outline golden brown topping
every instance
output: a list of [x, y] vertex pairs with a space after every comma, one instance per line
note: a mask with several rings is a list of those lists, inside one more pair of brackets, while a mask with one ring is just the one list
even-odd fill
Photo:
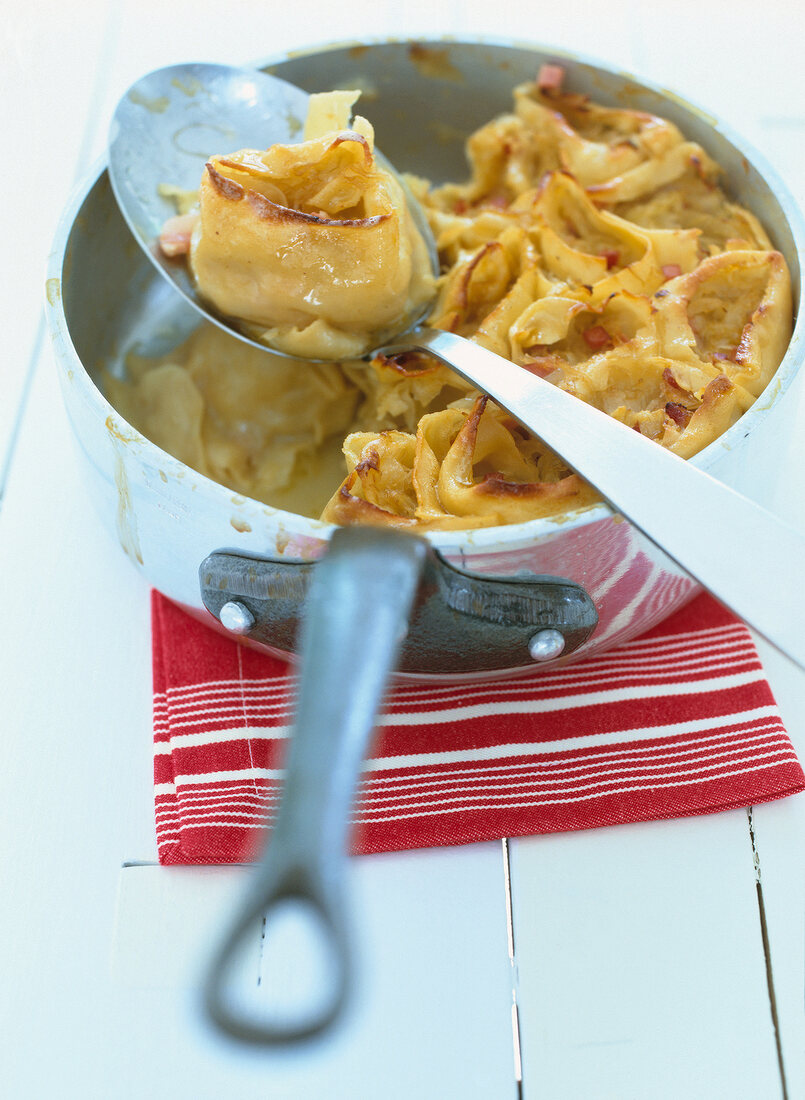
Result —
[[233, 201], [240, 201], [246, 194], [245, 188], [235, 181], [228, 178], [217, 171], [209, 161], [205, 167], [208, 178], [214, 189], [222, 198]]

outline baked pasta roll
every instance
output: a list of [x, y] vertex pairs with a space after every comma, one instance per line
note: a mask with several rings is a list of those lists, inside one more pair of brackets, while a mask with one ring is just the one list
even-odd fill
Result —
[[372, 126], [360, 118], [347, 128], [351, 105], [358, 93], [334, 93], [313, 99], [304, 141], [293, 145], [276, 145], [266, 151], [246, 150], [210, 158], [201, 181], [198, 220], [191, 237], [188, 262], [200, 294], [220, 313], [262, 342], [287, 354], [320, 359], [339, 359], [359, 357], [408, 325], [433, 295], [433, 280], [427, 248], [411, 217], [400, 182], [375, 158]]
[[790, 334], [792, 306], [790, 275], [782, 255], [775, 251], [730, 250], [706, 259], [694, 271], [670, 281], [655, 297], [657, 322], [664, 345], [670, 353], [681, 359], [693, 359], [716, 364], [719, 370], [756, 397], [765, 389], [785, 352]]
[[525, 429], [483, 395], [421, 417], [415, 434], [398, 432], [362, 433], [348, 437], [343, 448], [350, 472], [325, 509], [322, 518], [340, 524], [358, 522], [441, 529], [482, 527], [523, 521], [536, 514], [548, 515], [588, 505], [596, 498], [593, 491]]

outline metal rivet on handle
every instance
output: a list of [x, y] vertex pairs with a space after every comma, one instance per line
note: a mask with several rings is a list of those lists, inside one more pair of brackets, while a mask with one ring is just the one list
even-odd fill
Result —
[[540, 631], [531, 638], [528, 645], [530, 655], [534, 661], [547, 661], [558, 657], [565, 648], [565, 640], [562, 634], [556, 629], [546, 629]]
[[244, 605], [235, 601], [230, 601], [222, 606], [219, 615], [222, 625], [230, 632], [241, 635], [247, 634], [254, 624], [254, 617]]

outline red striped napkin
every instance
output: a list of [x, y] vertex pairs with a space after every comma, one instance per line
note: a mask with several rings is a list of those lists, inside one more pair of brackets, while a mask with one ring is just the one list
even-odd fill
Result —
[[[805, 790], [805, 777], [786, 734], [748, 629], [707, 595], [701, 595], [641, 638], [580, 663], [515, 679], [472, 683], [407, 683], [391, 690], [354, 805], [354, 851], [371, 852], [459, 843], [705, 813], [757, 803]], [[291, 719], [292, 677], [286, 664], [240, 645], [205, 627], [155, 592], [153, 602], [156, 827], [160, 861], [167, 864], [222, 863], [251, 859], [262, 844], [266, 817], [277, 807], [282, 781], [281, 760]]]

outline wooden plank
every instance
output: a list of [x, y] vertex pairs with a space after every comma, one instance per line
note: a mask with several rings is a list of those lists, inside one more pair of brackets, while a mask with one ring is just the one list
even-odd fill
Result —
[[767, 990], [746, 812], [736, 811], [705, 818], [621, 827], [511, 842], [513, 921], [516, 969], [528, 977], [519, 992], [524, 1095], [603, 1100], [631, 1098], [710, 1100], [717, 1096], [751, 1100], [780, 1096], [780, 1081]]
[[29, 384], [32, 362], [43, 333], [40, 323], [45, 292], [45, 260], [66, 198], [81, 167], [82, 151], [96, 85], [96, 58], [100, 55], [106, 27], [107, 0], [85, 0], [79, 9], [49, 4], [45, 13], [38, 4], [16, 7], [13, 20], [8, 16], [0, 41], [0, 100], [3, 104], [3, 140], [7, 152], [10, 190], [0, 210], [0, 238], [3, 242], [5, 259], [0, 268], [0, 301], [4, 302], [3, 363], [0, 372], [0, 497], [8, 466], [8, 454], [16, 429], [18, 413]]
[[[7, 1022], [4, 1063], [0, 1075], [8, 1096], [46, 1096], [54, 1063], [59, 1065], [59, 1096], [168, 1097], [276, 1097], [323, 1096], [337, 1100], [377, 1094], [392, 1100], [438, 1100], [455, 1094], [468, 1100], [516, 1097], [510, 1024], [510, 969], [507, 955], [500, 847], [494, 845], [366, 858], [353, 861], [354, 898], [362, 963], [355, 1006], [342, 1027], [322, 1041], [279, 1053], [246, 1049], [213, 1033], [198, 1014], [198, 975], [213, 933], [227, 913], [246, 872], [241, 869], [167, 869], [151, 866], [127, 867], [121, 871], [111, 971], [81, 945], [69, 942], [82, 875], [78, 867], [75, 887], [58, 908], [66, 927], [39, 950], [37, 970], [48, 975], [45, 1004], [39, 982], [30, 980], [33, 943], [23, 936], [17, 957], [6, 970], [16, 986], [17, 1016]], [[48, 1035], [48, 1060], [31, 1058], [35, 1029]], [[95, 883], [95, 902], [110, 917], [112, 898]]]

